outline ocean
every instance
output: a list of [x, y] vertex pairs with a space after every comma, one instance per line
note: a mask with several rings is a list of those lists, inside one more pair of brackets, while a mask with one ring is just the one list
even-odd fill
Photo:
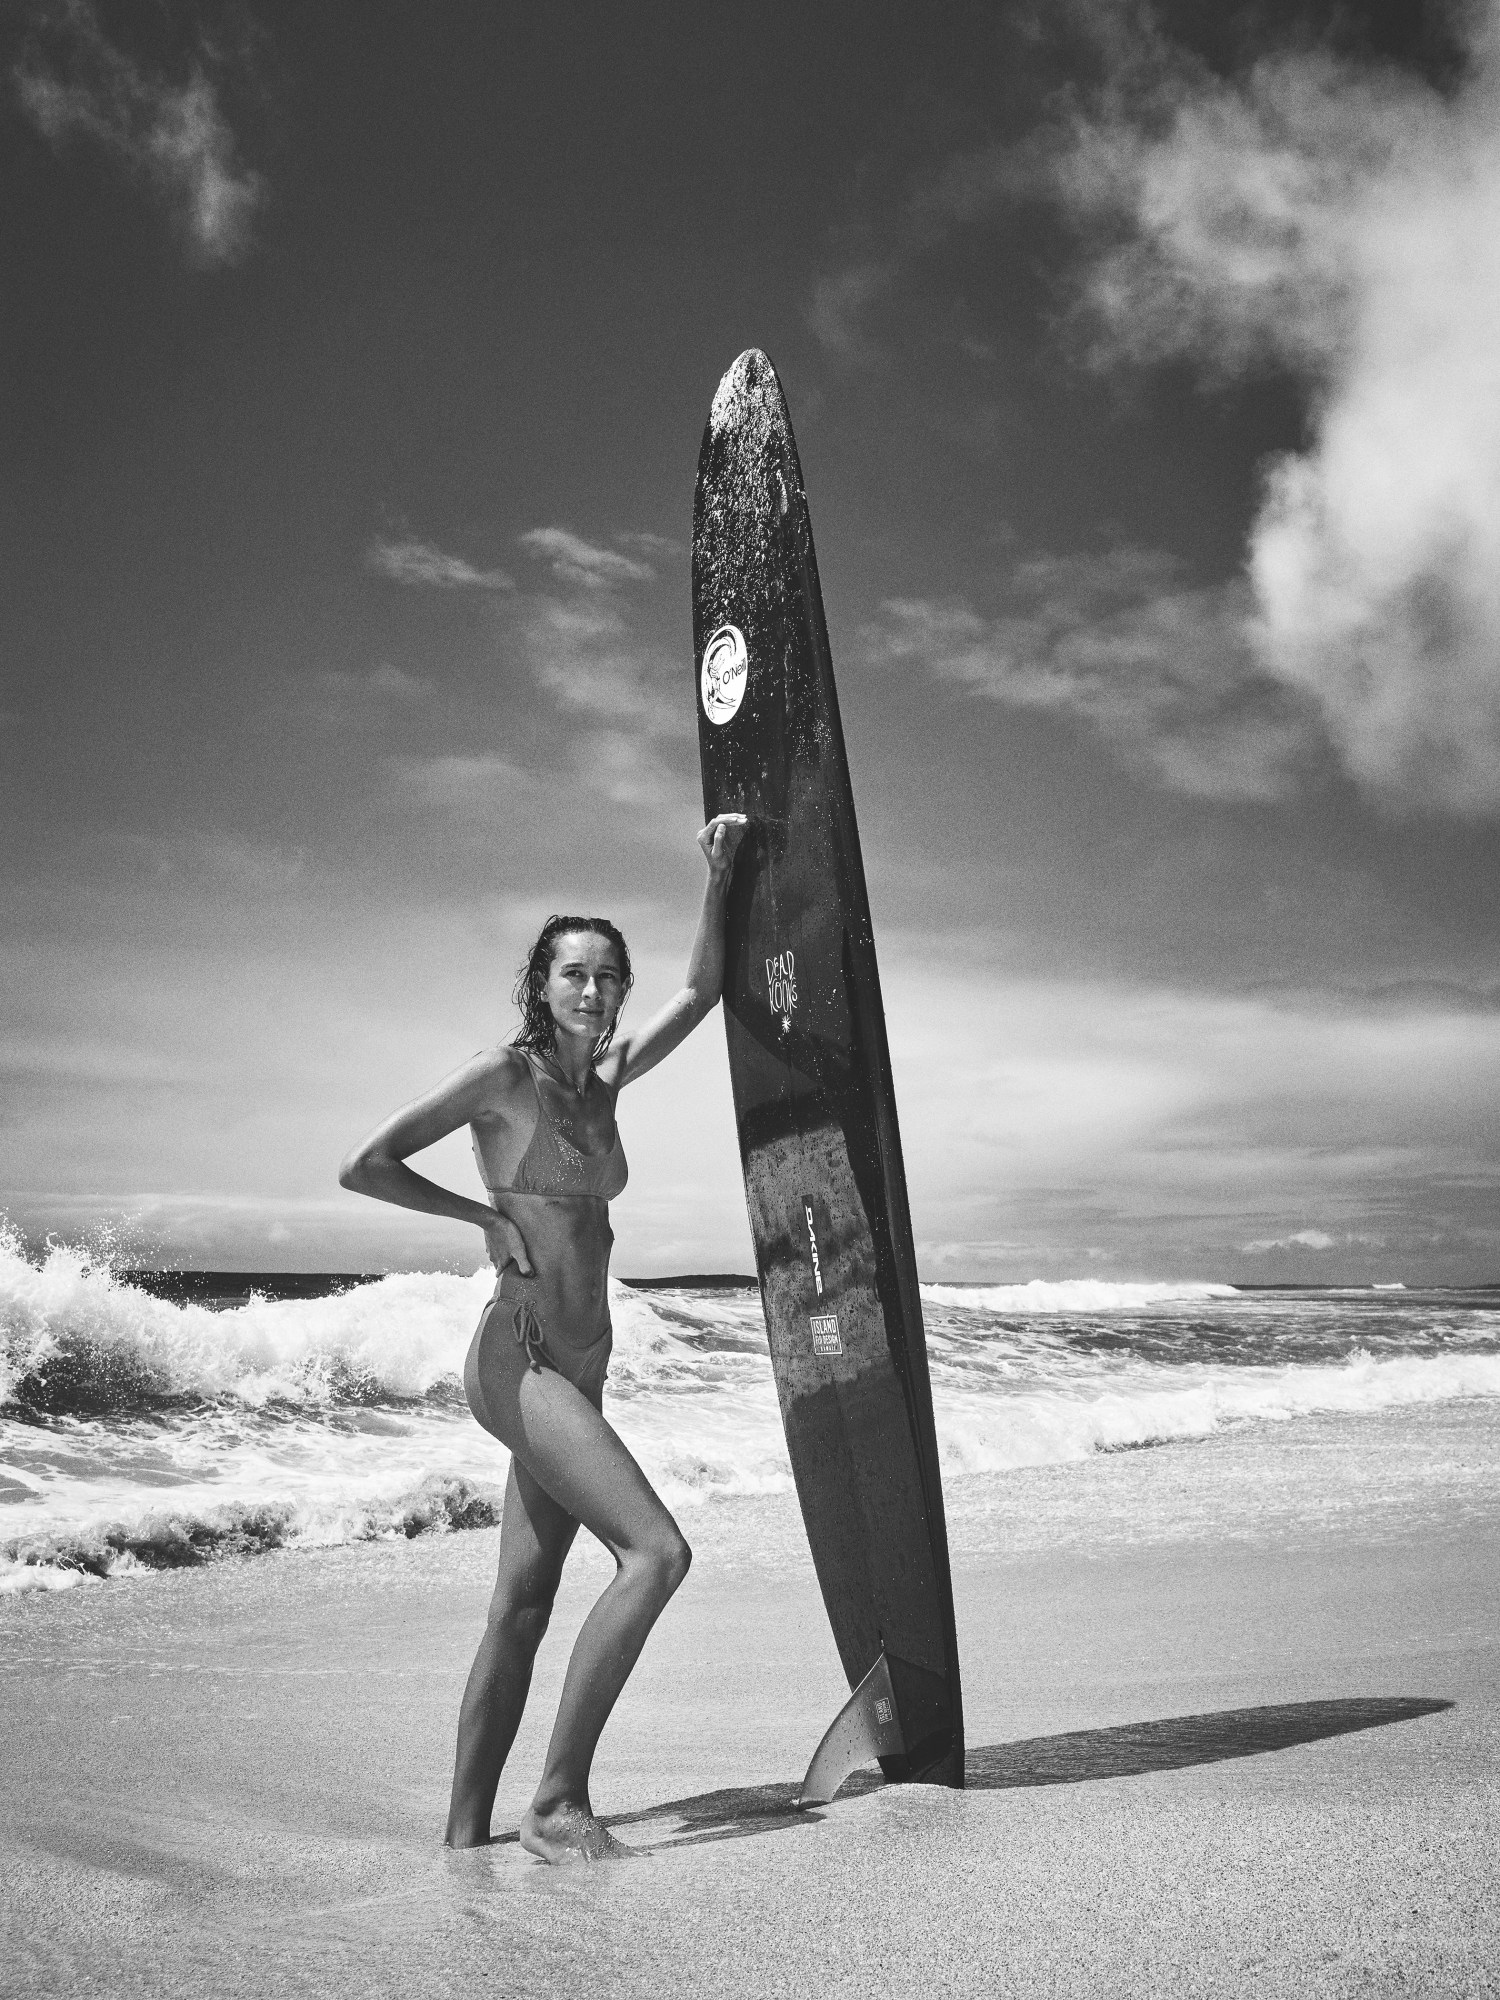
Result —
[[[1079, 1282], [922, 1286], [946, 1506], [954, 1551], [1171, 1542], [1204, 1531], [1278, 1539], [1315, 1537], [1357, 1513], [1366, 1532], [1399, 1532], [1441, 1512], [1493, 1514], [1500, 1491], [1500, 1290], [1307, 1289], [1251, 1292], [1216, 1283]], [[506, 1456], [468, 1415], [459, 1370], [493, 1276], [412, 1272], [363, 1281], [321, 1296], [274, 1297], [279, 1281], [247, 1274], [217, 1298], [184, 1280], [165, 1298], [81, 1250], [55, 1245], [33, 1259], [15, 1236], [0, 1236], [0, 1593], [145, 1581], [153, 1571], [266, 1551], [458, 1531], [495, 1524]], [[768, 1521], [795, 1517], [757, 1504], [792, 1488], [755, 1287], [686, 1281], [642, 1288], [610, 1281], [615, 1340], [605, 1410], [693, 1540], [695, 1519], [751, 1563], [778, 1559]]]

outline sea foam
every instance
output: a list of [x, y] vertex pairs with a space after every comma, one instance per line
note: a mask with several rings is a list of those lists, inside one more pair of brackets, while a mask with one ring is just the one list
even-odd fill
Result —
[[1088, 1313], [1143, 1309], [1159, 1305], [1238, 1297], [1235, 1286], [1210, 1282], [1116, 1282], [1082, 1279], [1059, 1281], [1033, 1280], [1017, 1285], [963, 1285], [923, 1284], [920, 1288], [924, 1301], [994, 1314], [1051, 1313]]
[[[55, 1246], [33, 1263], [15, 1238], [0, 1238], [0, 1590], [63, 1587], [70, 1576], [134, 1575], [240, 1552], [449, 1531], [496, 1520], [507, 1455], [470, 1417], [459, 1380], [464, 1356], [493, 1275], [397, 1274], [322, 1299], [250, 1302], [221, 1312], [152, 1298], [78, 1251]], [[1243, 1296], [1226, 1285], [1079, 1281], [1008, 1286], [923, 1286], [941, 1470], [949, 1483], [1320, 1416], [1371, 1417], [1403, 1407], [1500, 1396], [1500, 1312], [1474, 1299]], [[676, 1510], [790, 1491], [792, 1480], [757, 1292], [635, 1289], [610, 1281], [614, 1340], [605, 1411], [667, 1504]]]

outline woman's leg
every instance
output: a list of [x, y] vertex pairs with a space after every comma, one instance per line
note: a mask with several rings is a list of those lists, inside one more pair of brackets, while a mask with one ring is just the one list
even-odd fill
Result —
[[485, 1633], [473, 1664], [462, 1702], [446, 1843], [457, 1848], [488, 1843], [495, 1791], [519, 1724], [529, 1688], [536, 1651], [545, 1632], [565, 1559], [579, 1523], [544, 1492], [523, 1465], [513, 1459], [506, 1486], [497, 1580]]
[[593, 1817], [588, 1778], [600, 1733], [655, 1620], [687, 1572], [692, 1554], [667, 1510], [618, 1436], [585, 1394], [552, 1369], [530, 1370], [499, 1341], [485, 1341], [479, 1347], [478, 1370], [486, 1410], [504, 1427], [511, 1450], [564, 1515], [586, 1526], [615, 1555], [617, 1573], [588, 1616], [574, 1644], [541, 1783], [521, 1827], [522, 1844], [551, 1860], [586, 1858], [622, 1851]]

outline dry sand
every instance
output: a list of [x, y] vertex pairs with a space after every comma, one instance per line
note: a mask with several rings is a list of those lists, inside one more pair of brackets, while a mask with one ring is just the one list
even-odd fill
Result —
[[[493, 1533], [281, 1555], [15, 1601], [0, 1610], [5, 1814], [0, 1989], [20, 1995], [640, 1995], [1500, 1993], [1500, 1721], [1493, 1523], [1475, 1518], [1373, 1543], [1350, 1531], [1298, 1549], [1215, 1537], [1177, 1546], [1019, 1558], [960, 1554], [955, 1573], [970, 1741], [970, 1789], [884, 1788], [860, 1778], [826, 1811], [798, 1817], [785, 1804], [844, 1688], [790, 1500], [768, 1500], [686, 1517], [699, 1557], [611, 1722], [597, 1771], [596, 1803], [646, 1858], [602, 1870], [546, 1870], [509, 1841], [459, 1856], [438, 1846], [457, 1700], [487, 1599]], [[496, 1816], [512, 1828], [534, 1780], [571, 1632], [607, 1570], [592, 1547], [575, 1556]], [[770, 1560], [742, 1569], [747, 1507]]]

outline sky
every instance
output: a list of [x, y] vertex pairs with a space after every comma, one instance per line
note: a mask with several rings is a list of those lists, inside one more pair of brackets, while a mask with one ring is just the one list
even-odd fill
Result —
[[[696, 451], [718, 377], [751, 344], [776, 361], [792, 408], [814, 524], [876, 926], [920, 1265], [930, 1279], [1221, 1278], [1236, 1282], [1479, 1282], [1500, 1276], [1500, 40], [1497, 5], [818, 5], [201, 5], [62, 0], [5, 13], [0, 83], [0, 1208], [30, 1240], [114, 1241], [127, 1260], [263, 1269], [475, 1268], [478, 1233], [340, 1191], [338, 1160], [381, 1116], [514, 1027], [513, 974], [552, 909], [611, 914], [632, 943], [641, 1015], [680, 984], [702, 883], [688, 553]], [[621, 1100], [632, 1181], [613, 1211], [619, 1275], [753, 1268], [718, 1020]], [[417, 1164], [477, 1194], [460, 1134]]]

